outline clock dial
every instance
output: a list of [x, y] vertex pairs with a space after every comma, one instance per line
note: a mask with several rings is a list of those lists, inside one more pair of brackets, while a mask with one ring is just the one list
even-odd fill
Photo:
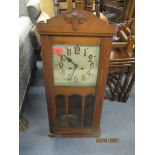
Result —
[[53, 47], [53, 56], [54, 76], [54, 82], [56, 86], [96, 86], [98, 69], [99, 57], [100, 47], [98, 46], [81, 45], [63, 44], [54, 44]]

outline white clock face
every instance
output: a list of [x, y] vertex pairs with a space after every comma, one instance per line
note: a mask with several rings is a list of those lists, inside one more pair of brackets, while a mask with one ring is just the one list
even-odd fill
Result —
[[96, 86], [98, 69], [99, 58], [100, 48], [99, 46], [79, 45], [65, 44], [54, 44], [53, 47], [53, 57], [54, 77], [54, 82], [55, 86]]

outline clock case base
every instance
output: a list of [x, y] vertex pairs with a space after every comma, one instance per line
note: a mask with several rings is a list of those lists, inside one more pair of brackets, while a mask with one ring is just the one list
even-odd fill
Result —
[[93, 138], [97, 137], [100, 137], [101, 133], [101, 129], [100, 128], [96, 129], [84, 128], [86, 129], [80, 128], [74, 129], [72, 128], [68, 129], [68, 128], [65, 130], [66, 129], [62, 129], [52, 132], [49, 130], [48, 135], [50, 137], [62, 137], [71, 138], [86, 137], [91, 137], [89, 138], [93, 137], [91, 138], [95, 137]]

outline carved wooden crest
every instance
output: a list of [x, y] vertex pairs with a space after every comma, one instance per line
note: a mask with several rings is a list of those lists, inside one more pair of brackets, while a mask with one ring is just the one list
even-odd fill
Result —
[[73, 30], [76, 31], [78, 29], [79, 25], [79, 24], [83, 24], [86, 20], [86, 18], [83, 14], [78, 12], [77, 10], [73, 10], [72, 12], [66, 14], [65, 17], [65, 21], [66, 21], [71, 24], [72, 24]]
[[92, 36], [96, 37], [109, 36], [114, 34], [115, 32], [115, 26], [111, 24], [109, 24], [105, 21], [98, 18], [90, 12], [83, 10], [74, 10], [71, 12], [66, 11], [61, 13], [56, 16], [49, 19], [48, 19], [46, 23], [41, 22], [37, 23], [37, 31], [41, 34], [45, 34], [69, 36]]

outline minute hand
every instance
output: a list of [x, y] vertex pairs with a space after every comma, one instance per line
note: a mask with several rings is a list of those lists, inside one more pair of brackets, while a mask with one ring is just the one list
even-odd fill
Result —
[[70, 80], [72, 80], [74, 74], [76, 69], [78, 68], [76, 66], [71, 76]]
[[75, 71], [78, 67], [78, 65], [73, 62], [72, 59], [71, 59], [67, 57], [67, 61], [72, 63], [74, 66], [74, 70], [71, 76], [70, 80], [71, 80], [73, 76]]

